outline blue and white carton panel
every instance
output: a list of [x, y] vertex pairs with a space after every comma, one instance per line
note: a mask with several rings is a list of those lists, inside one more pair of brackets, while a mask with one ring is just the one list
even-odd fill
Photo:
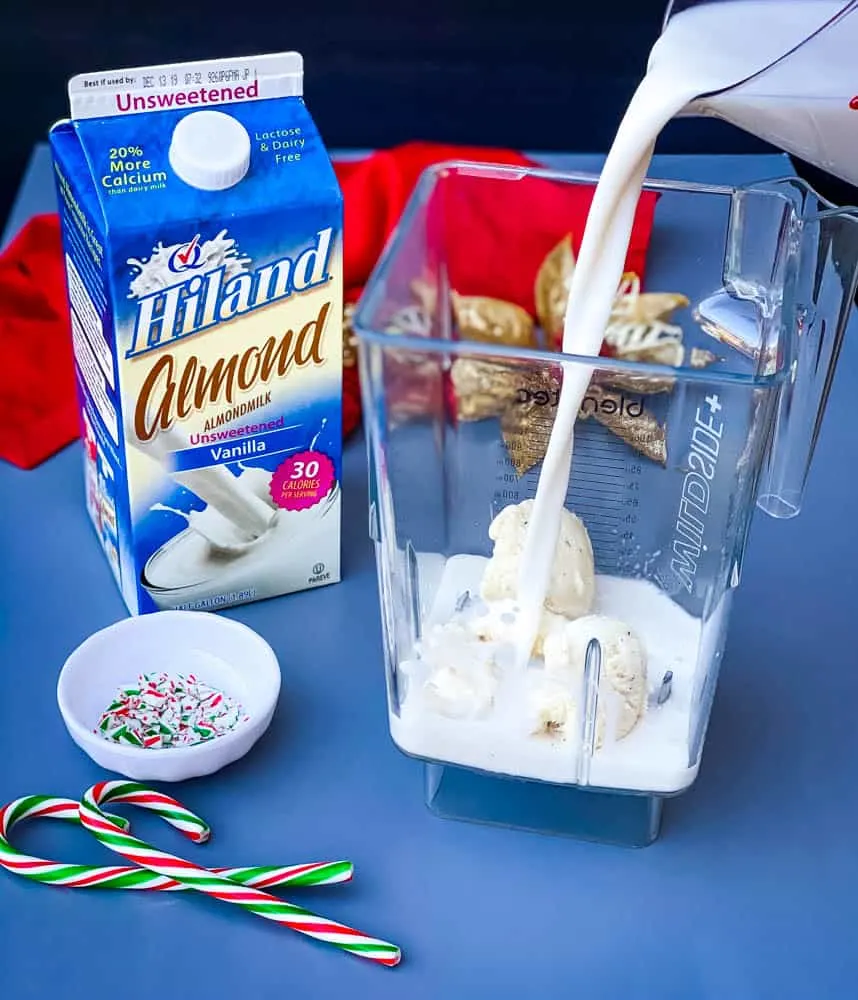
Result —
[[296, 52], [276, 55], [87, 74], [69, 82], [72, 119], [58, 123], [50, 133], [61, 218], [86, 467], [87, 507], [129, 609], [141, 613], [167, 608], [216, 609], [335, 582], [340, 578], [342, 347], [342, 197], [329, 158], [302, 98], [302, 59]]

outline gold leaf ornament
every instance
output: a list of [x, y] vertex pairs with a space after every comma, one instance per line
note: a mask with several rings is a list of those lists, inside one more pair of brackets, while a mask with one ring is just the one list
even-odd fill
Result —
[[[417, 419], [433, 418], [441, 411], [443, 400], [441, 385], [442, 371], [441, 358], [420, 351], [398, 348], [387, 348], [384, 352], [384, 375], [389, 417], [393, 425], [404, 423]], [[385, 328], [385, 332], [395, 335], [401, 334], [427, 338], [431, 332], [431, 318], [426, 312], [422, 305], [409, 305], [398, 310], [391, 316]]]
[[[499, 418], [504, 441], [519, 477], [543, 460], [555, 417], [560, 385], [560, 370], [532, 364], [459, 357], [454, 359], [450, 371], [460, 421]], [[673, 312], [688, 305], [688, 298], [678, 293], [643, 293], [636, 274], [626, 273], [620, 283], [605, 338], [617, 359], [676, 367], [684, 363], [699, 369], [717, 361], [716, 355], [699, 347], [685, 352], [682, 328], [670, 322]], [[646, 407], [641, 397], [672, 391], [676, 378], [603, 370], [595, 374], [577, 419], [597, 421], [643, 456], [664, 466], [667, 456], [665, 429]], [[484, 296], [464, 296], [451, 291], [449, 299], [461, 339], [526, 348], [536, 345], [536, 331], [532, 316], [513, 303]], [[576, 266], [570, 233], [554, 246], [540, 265], [533, 288], [538, 320], [550, 343], [557, 343], [562, 336], [569, 283]], [[419, 304], [402, 311], [391, 325], [402, 332], [427, 333], [437, 306], [437, 287], [420, 278], [412, 283], [412, 291]], [[403, 410], [424, 410], [434, 394], [438, 373], [431, 361], [424, 367], [411, 358], [410, 389], [399, 401]]]
[[667, 460], [666, 434], [665, 429], [645, 406], [642, 400], [635, 400], [591, 382], [577, 419], [594, 419], [635, 450], [650, 460], [664, 466]]
[[460, 356], [452, 363], [450, 374], [455, 393], [457, 416], [459, 420], [471, 422], [500, 416], [516, 394], [519, 374], [513, 367], [496, 362]]
[[355, 367], [358, 361], [357, 344], [357, 340], [353, 326], [353, 317], [356, 306], [352, 303], [345, 303], [343, 311], [343, 367], [348, 368]]
[[681, 327], [668, 321], [676, 309], [687, 307], [690, 300], [678, 293], [644, 293], [640, 291], [640, 279], [635, 273], [625, 273], [622, 279], [613, 305], [604, 340], [619, 359], [678, 367], [683, 363], [684, 351], [682, 344], [683, 332]]
[[557, 400], [561, 383], [559, 373], [541, 366], [519, 375], [513, 395], [504, 408], [500, 420], [502, 436], [510, 458], [519, 478], [544, 459], [556, 413]]
[[[622, 277], [612, 311], [612, 321], [648, 325], [666, 321], [678, 308], [686, 308], [689, 304], [688, 298], [680, 293], [644, 293], [640, 291], [640, 278], [633, 272], [625, 272]], [[679, 335], [681, 339], [681, 329]]]
[[537, 320], [551, 342], [559, 342], [563, 332], [566, 304], [569, 293], [569, 286], [575, 267], [575, 260], [571, 234], [567, 234], [563, 239], [556, 244], [544, 259], [538, 270], [534, 286], [534, 296]]
[[[505, 445], [518, 475], [522, 476], [544, 459], [555, 417], [561, 384], [560, 372], [542, 367], [519, 376], [501, 414], [501, 429]], [[590, 384], [578, 415], [578, 421], [592, 419], [601, 424], [644, 457], [661, 465], [667, 464], [666, 430], [646, 407], [642, 399], [630, 399], [595, 382]]]
[[535, 343], [535, 329], [533, 319], [527, 311], [513, 303], [484, 296], [464, 296], [451, 291], [451, 301], [456, 322], [461, 339], [524, 348], [533, 347]]

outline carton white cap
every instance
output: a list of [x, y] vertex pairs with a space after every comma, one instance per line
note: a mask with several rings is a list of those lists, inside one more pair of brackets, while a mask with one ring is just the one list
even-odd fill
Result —
[[180, 120], [174, 130], [169, 151], [170, 165], [179, 178], [192, 187], [212, 191], [223, 190], [233, 186], [243, 179], [250, 165], [250, 138], [244, 126], [235, 118], [221, 111], [204, 110], [190, 113]]

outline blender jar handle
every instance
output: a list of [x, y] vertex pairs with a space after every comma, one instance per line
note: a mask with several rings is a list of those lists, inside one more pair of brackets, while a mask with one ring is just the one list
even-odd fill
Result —
[[854, 209], [824, 211], [802, 221], [793, 289], [788, 300], [786, 288], [783, 315], [783, 362], [788, 367], [777, 401], [771, 441], [757, 489], [757, 506], [774, 518], [791, 518], [800, 513], [808, 473], [818, 437], [844, 334], [850, 318], [858, 284], [858, 215]]

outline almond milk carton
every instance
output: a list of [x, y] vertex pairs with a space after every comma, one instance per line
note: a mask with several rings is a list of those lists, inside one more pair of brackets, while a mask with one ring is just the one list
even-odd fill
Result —
[[339, 581], [340, 570], [342, 314], [342, 200], [330, 160], [302, 99], [302, 59], [294, 53], [80, 75], [70, 81], [71, 119], [53, 127], [51, 141], [61, 220], [85, 454], [87, 507], [127, 605], [133, 614], [169, 608], [216, 609]]

